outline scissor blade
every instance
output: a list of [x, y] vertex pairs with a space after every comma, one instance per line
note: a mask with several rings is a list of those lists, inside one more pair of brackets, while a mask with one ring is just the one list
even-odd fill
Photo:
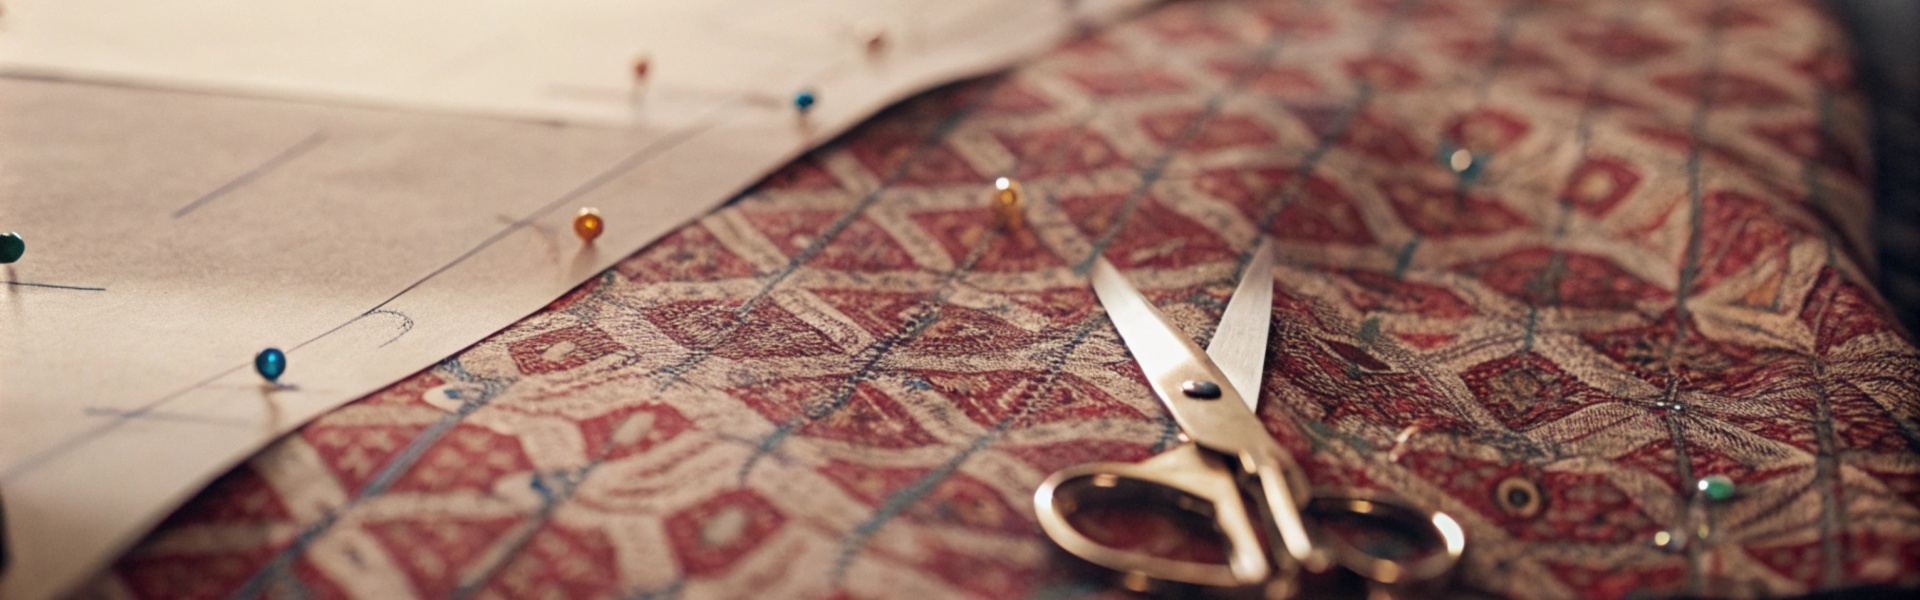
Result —
[[[1162, 314], [1141, 294], [1105, 258], [1096, 258], [1091, 273], [1093, 289], [1148, 381], [1182, 427], [1196, 440], [1217, 428], [1217, 420], [1232, 418], [1238, 407], [1224, 412], [1212, 407], [1227, 402], [1240, 403], [1236, 390], [1206, 354]], [[1220, 392], [1216, 398], [1200, 398], [1184, 394], [1180, 388], [1187, 381], [1209, 382], [1219, 386]], [[1205, 418], [1201, 413], [1215, 413]], [[1227, 451], [1217, 444], [1216, 449]]]
[[1229, 302], [1206, 350], [1207, 354], [1236, 390], [1249, 409], [1257, 413], [1272, 315], [1272, 274], [1273, 262], [1269, 238], [1262, 236]]
[[[1171, 323], [1103, 257], [1097, 257], [1091, 271], [1092, 284], [1096, 295], [1114, 323], [1124, 342], [1147, 376], [1150, 383], [1157, 385], [1158, 376], [1208, 359], [1176, 326]], [[1176, 394], [1176, 390], [1157, 390]]]
[[[1311, 542], [1300, 519], [1298, 506], [1307, 499], [1304, 483], [1296, 480], [1299, 472], [1268, 430], [1240, 398], [1233, 385], [1217, 385], [1226, 379], [1214, 362], [1163, 315], [1106, 260], [1097, 256], [1091, 271], [1093, 289], [1152, 388], [1188, 437], [1199, 446], [1235, 458], [1235, 468], [1257, 478], [1279, 542], [1294, 560], [1306, 562], [1312, 555]], [[1182, 393], [1185, 382], [1210, 382], [1218, 386], [1218, 396]]]

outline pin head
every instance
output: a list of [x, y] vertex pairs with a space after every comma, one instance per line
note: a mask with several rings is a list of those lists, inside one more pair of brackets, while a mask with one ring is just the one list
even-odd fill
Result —
[[18, 233], [10, 232], [0, 235], [0, 264], [9, 264], [17, 261], [23, 256], [25, 249], [24, 241]]
[[996, 223], [1001, 226], [1010, 227], [1020, 227], [1023, 223], [1024, 193], [1019, 182], [1006, 177], [996, 178], [994, 183], [995, 191], [993, 199], [993, 206]]
[[1473, 166], [1475, 161], [1472, 153], [1465, 149], [1456, 149], [1450, 155], [1448, 159], [1449, 167], [1457, 173], [1465, 173]]
[[1684, 536], [1677, 536], [1670, 532], [1662, 530], [1655, 533], [1652, 538], [1652, 545], [1656, 548], [1669, 553], [1676, 553], [1684, 550], [1686, 545]]
[[269, 382], [276, 382], [285, 371], [287, 364], [286, 356], [282, 351], [276, 348], [267, 348], [259, 353], [255, 358], [254, 365], [258, 373]]
[[1714, 501], [1722, 501], [1732, 498], [1735, 492], [1735, 485], [1729, 476], [1718, 474], [1706, 476], [1697, 482], [1696, 487], [1699, 492], [1705, 495], [1707, 499]]
[[795, 108], [801, 113], [806, 113], [818, 101], [815, 94], [812, 90], [804, 89], [795, 94], [793, 101]]
[[600, 236], [604, 228], [604, 222], [595, 208], [585, 207], [579, 211], [573, 222], [573, 229], [582, 240], [590, 243]]

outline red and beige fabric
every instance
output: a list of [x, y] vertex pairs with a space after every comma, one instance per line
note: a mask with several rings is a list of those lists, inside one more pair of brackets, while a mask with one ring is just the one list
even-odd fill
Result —
[[[1189, 331], [1209, 332], [1260, 229], [1277, 235], [1281, 254], [1263, 419], [1303, 423], [1293, 447], [1316, 485], [1386, 489], [1457, 516], [1471, 537], [1460, 592], [1531, 598], [1782, 594], [1920, 579], [1920, 358], [1870, 285], [1866, 127], [1837, 32], [1811, 1], [1215, 0], [1171, 3], [1001, 75], [945, 88], [893, 109], [526, 319], [433, 368], [328, 415], [238, 468], [176, 514], [92, 587], [108, 597], [500, 597], [878, 598], [1077, 597], [1111, 592], [1074, 571], [1033, 523], [1031, 492], [1051, 470], [1089, 460], [1139, 460], [1174, 442], [1174, 428], [1139, 376], [1077, 267], [1097, 248]], [[1033, 204], [1023, 230], [993, 229], [990, 181], [1019, 177]], [[1693, 489], [1708, 474], [1732, 478], [1735, 497], [1710, 503]]]

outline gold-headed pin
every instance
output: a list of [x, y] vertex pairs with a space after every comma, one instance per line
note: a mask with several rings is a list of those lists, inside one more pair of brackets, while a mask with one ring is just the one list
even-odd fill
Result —
[[1018, 181], [1005, 177], [995, 179], [994, 186], [996, 190], [993, 199], [993, 203], [996, 225], [1001, 227], [1018, 228], [1023, 226], [1023, 214], [1025, 195]]
[[576, 233], [584, 242], [591, 243], [604, 232], [604, 223], [596, 208], [587, 207], [581, 209], [573, 222], [573, 228]]

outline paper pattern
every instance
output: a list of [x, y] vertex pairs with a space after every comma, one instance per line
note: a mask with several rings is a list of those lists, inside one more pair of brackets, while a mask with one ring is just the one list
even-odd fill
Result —
[[[629, 126], [614, 128], [552, 121], [620, 122], [616, 113], [568, 109], [565, 101], [504, 93], [505, 75], [446, 98], [396, 84], [418, 61], [391, 47], [395, 73], [344, 76], [319, 70], [247, 71], [214, 54], [188, 55], [191, 46], [254, 54], [265, 41], [285, 42], [290, 58], [314, 58], [295, 28], [237, 38], [244, 10], [214, 20], [214, 3], [52, 2], [9, 2], [0, 34], [0, 92], [0, 227], [23, 233], [27, 257], [0, 269], [0, 477], [15, 563], [0, 580], [0, 598], [35, 599], [62, 592], [92, 573], [212, 477], [311, 417], [431, 364], [526, 314], [886, 104], [938, 83], [995, 69], [1049, 46], [1076, 26], [1119, 13], [1136, 2], [981, 3], [960, 11], [935, 2], [890, 2], [887, 10], [796, 12], [786, 3], [714, 3], [704, 21], [669, 10], [661, 13], [694, 24], [738, 14], [720, 34], [666, 38], [653, 48], [662, 93], [699, 68], [672, 65], [670, 57], [758, 50], [778, 58], [759, 76], [714, 79], [697, 102], [642, 101]], [[863, 55], [851, 18], [911, 14], [917, 19], [881, 57]], [[579, 38], [543, 33], [568, 48], [588, 48], [609, 22], [565, 2], [539, 11]], [[457, 47], [425, 12], [385, 24], [437, 51]], [[513, 120], [302, 103], [242, 96], [267, 95], [526, 117]], [[251, 372], [253, 353], [270, 346], [286, 349], [290, 366], [278, 389]], [[575, 240], [567, 223], [580, 206], [599, 206], [608, 231], [592, 246]], [[785, 101], [796, 82], [815, 89], [822, 101], [802, 118]], [[155, 84], [189, 91], [51, 81], [47, 78]], [[166, 39], [164, 30], [196, 24], [229, 28]], [[526, 8], [502, 2], [470, 8], [495, 17]], [[521, 76], [569, 62], [557, 51]]]

